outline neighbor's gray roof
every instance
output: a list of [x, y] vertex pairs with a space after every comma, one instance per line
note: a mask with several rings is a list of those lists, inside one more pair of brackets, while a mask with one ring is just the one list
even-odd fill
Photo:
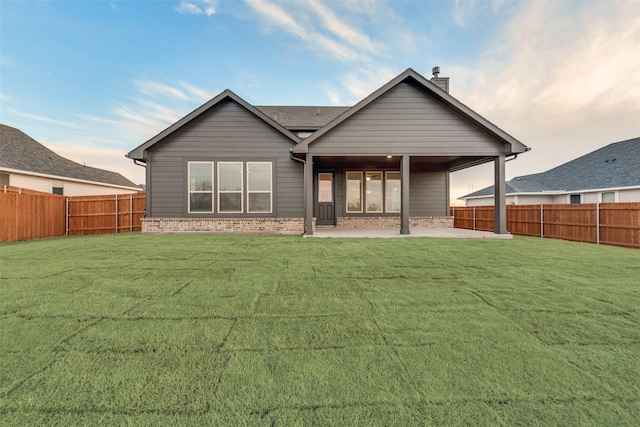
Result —
[[300, 130], [316, 130], [324, 126], [350, 108], [346, 106], [256, 106], [256, 108], [273, 119], [287, 129]]
[[[542, 173], [523, 176], [514, 178], [506, 183], [506, 194], [549, 192], [548, 191], [568, 192], [584, 190], [640, 186], [640, 137], [611, 144]], [[494, 195], [494, 187], [492, 186], [463, 196], [461, 199]]]
[[96, 168], [84, 166], [60, 156], [44, 146], [18, 129], [0, 124], [0, 167], [30, 172], [113, 185], [136, 188], [135, 184], [118, 173]]

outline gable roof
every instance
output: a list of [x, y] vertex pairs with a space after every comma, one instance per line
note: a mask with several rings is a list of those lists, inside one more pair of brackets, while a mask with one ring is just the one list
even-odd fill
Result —
[[403, 82], [410, 82], [431, 94], [440, 99], [455, 110], [461, 113], [469, 119], [495, 136], [504, 144], [510, 144], [510, 149], [504, 153], [507, 155], [528, 151], [529, 148], [501, 129], [478, 114], [433, 83], [412, 69], [409, 68], [402, 73], [352, 107], [294, 147], [294, 153], [304, 153], [308, 152], [308, 146], [339, 125], [350, 118], [398, 85]]
[[230, 100], [238, 104], [295, 143], [300, 142], [299, 138], [267, 114], [250, 104], [230, 90], [227, 89], [173, 124], [158, 134], [130, 152], [126, 156], [131, 159], [145, 161], [146, 159], [146, 150], [172, 133], [178, 130], [210, 109]]
[[[506, 194], [553, 192], [570, 192], [611, 188], [619, 188], [640, 186], [640, 137], [632, 139], [613, 143], [542, 173], [522, 176], [514, 178], [506, 183]], [[493, 196], [495, 187], [491, 186], [461, 197], [463, 199]]]
[[138, 189], [137, 185], [116, 172], [85, 166], [60, 156], [24, 133], [18, 129], [0, 124], [0, 168], [18, 171], [28, 172], [76, 180], [87, 181], [134, 189]]
[[349, 109], [349, 106], [256, 106], [256, 108], [264, 113], [289, 130], [317, 130], [324, 126]]

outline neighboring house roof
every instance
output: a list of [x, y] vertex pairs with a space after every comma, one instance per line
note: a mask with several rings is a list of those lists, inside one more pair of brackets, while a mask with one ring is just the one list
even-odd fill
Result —
[[301, 141], [297, 136], [264, 112], [253, 106], [230, 90], [227, 89], [170, 126], [155, 136], [136, 148], [126, 155], [129, 158], [136, 160], [146, 161], [146, 150], [172, 133], [181, 128], [207, 111], [225, 102], [231, 101], [235, 102], [241, 106], [295, 143]]
[[256, 106], [256, 108], [273, 119], [285, 128], [292, 130], [318, 130], [352, 107], [344, 106]]
[[[506, 194], [556, 192], [574, 192], [584, 190], [591, 190], [613, 188], [620, 188], [640, 186], [640, 137], [632, 139], [613, 143], [573, 160], [542, 173], [516, 177], [506, 183]], [[494, 187], [491, 186], [459, 198], [463, 199], [494, 196]]]
[[75, 180], [86, 181], [136, 189], [137, 185], [116, 172], [85, 166], [60, 156], [24, 133], [18, 129], [0, 124], [0, 168], [22, 172], [40, 174]]
[[529, 151], [529, 148], [504, 131], [475, 112], [435, 84], [424, 77], [409, 67], [408, 69], [352, 107], [304, 140], [294, 148], [294, 153], [307, 153], [309, 145], [375, 101], [398, 85], [403, 82], [410, 82], [434, 96], [440, 99], [447, 105], [456, 111], [460, 112], [468, 119], [495, 136], [504, 144], [509, 146], [505, 148], [505, 155], [509, 155]]

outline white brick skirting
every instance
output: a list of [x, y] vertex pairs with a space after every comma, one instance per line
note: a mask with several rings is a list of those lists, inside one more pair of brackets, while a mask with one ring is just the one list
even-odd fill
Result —
[[[336, 228], [365, 229], [374, 229], [378, 228], [383, 229], [396, 228], [400, 228], [400, 217], [370, 217], [366, 216], [360, 217], [351, 216], [349, 217], [336, 217]], [[450, 216], [425, 216], [423, 217], [410, 217], [410, 227], [427, 228], [454, 228], [454, 217]]]
[[194, 233], [254, 233], [277, 234], [303, 234], [304, 230], [304, 222], [303, 218], [142, 218], [142, 234]]

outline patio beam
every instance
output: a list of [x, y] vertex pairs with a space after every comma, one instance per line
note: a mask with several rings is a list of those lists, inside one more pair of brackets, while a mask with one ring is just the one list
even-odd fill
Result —
[[401, 225], [400, 234], [410, 234], [409, 215], [410, 206], [409, 202], [410, 196], [409, 192], [410, 160], [410, 155], [402, 156], [401, 165]]
[[495, 158], [494, 163], [495, 168], [494, 179], [495, 180], [494, 187], [495, 191], [494, 192], [494, 234], [508, 234], [506, 216], [506, 206], [505, 193], [506, 189], [505, 178], [505, 154], [503, 153]]
[[313, 199], [314, 201], [313, 184], [314, 179], [313, 172], [313, 155], [307, 153], [306, 158], [306, 162], [304, 168], [305, 177], [304, 182], [305, 187], [304, 192], [305, 202], [304, 216], [305, 214], [304, 223], [304, 235], [313, 235]]

